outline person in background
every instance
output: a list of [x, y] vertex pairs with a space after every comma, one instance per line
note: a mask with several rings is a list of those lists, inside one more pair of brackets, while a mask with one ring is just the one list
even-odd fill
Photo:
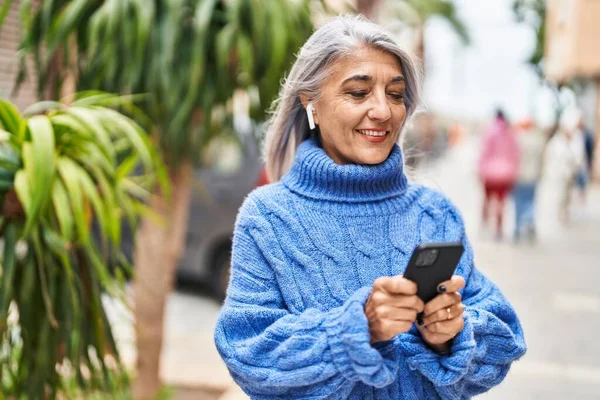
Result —
[[[414, 59], [382, 28], [359, 17], [339, 16], [317, 29], [303, 46], [283, 86], [266, 132], [265, 151], [270, 184], [251, 191], [239, 211], [234, 230], [229, 288], [215, 328], [215, 343], [235, 382], [253, 399], [341, 399], [362, 400], [467, 399], [491, 389], [505, 378], [512, 363], [527, 351], [519, 317], [499, 288], [476, 267], [462, 217], [454, 204], [440, 192], [408, 181], [401, 144], [405, 124], [420, 104], [420, 78]], [[466, 248], [454, 276], [438, 286], [438, 296], [424, 304], [417, 294], [417, 285], [403, 276], [413, 250], [421, 243], [461, 241]]]
[[553, 193], [556, 197], [557, 209], [559, 220], [564, 224], [569, 222], [569, 208], [571, 200], [571, 193], [580, 163], [576, 154], [576, 149], [579, 146], [574, 146], [574, 135], [578, 130], [579, 120], [576, 112], [572, 112], [568, 110], [563, 113], [560, 120], [558, 131], [553, 135], [548, 144], [544, 154], [543, 169], [543, 179], [548, 188], [547, 193]]
[[584, 121], [581, 117], [579, 128], [583, 132], [584, 140], [585, 158], [586, 164], [587, 182], [589, 182], [593, 175], [594, 156], [595, 146], [595, 142], [594, 135], [593, 131], [586, 126]]
[[572, 148], [572, 152], [575, 160], [575, 169], [576, 167], [574, 184], [579, 194], [579, 200], [581, 205], [585, 204], [587, 189], [589, 181], [589, 173], [587, 164], [586, 147], [586, 140], [584, 128], [583, 115], [580, 109], [576, 108], [567, 109], [563, 114], [564, 124], [570, 130], [571, 136], [570, 144]]
[[585, 141], [586, 159], [587, 168], [588, 174], [588, 178], [592, 179], [593, 175], [593, 168], [595, 157], [595, 139], [594, 134], [592, 130], [584, 126]]
[[517, 180], [513, 190], [513, 196], [515, 204], [515, 225], [513, 239], [518, 242], [524, 233], [528, 235], [529, 239], [534, 239], [536, 234], [535, 213], [535, 200], [536, 188], [540, 177], [544, 151], [546, 143], [544, 135], [540, 130], [536, 129], [535, 122], [531, 119], [526, 119], [515, 125], [516, 136], [519, 149], [520, 158]]
[[516, 139], [508, 122], [502, 110], [497, 110], [495, 120], [483, 137], [480, 159], [478, 165], [479, 173], [484, 189], [484, 198], [482, 214], [483, 227], [486, 228], [490, 214], [495, 217], [496, 238], [501, 240], [503, 233], [503, 219], [505, 200], [512, 189], [517, 177], [519, 165], [519, 150]]

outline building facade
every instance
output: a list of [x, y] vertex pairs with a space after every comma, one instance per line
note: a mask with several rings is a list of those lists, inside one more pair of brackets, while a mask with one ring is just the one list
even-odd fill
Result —
[[546, 40], [544, 72], [547, 79], [559, 83], [574, 82], [578, 100], [578, 106], [583, 110], [586, 125], [594, 129], [596, 136], [596, 152], [595, 177], [600, 179], [600, 44], [600, 0], [547, 0], [546, 29]]

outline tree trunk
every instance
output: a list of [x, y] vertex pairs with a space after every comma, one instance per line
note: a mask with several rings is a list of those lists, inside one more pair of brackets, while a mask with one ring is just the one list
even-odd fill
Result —
[[169, 201], [158, 189], [150, 202], [150, 207], [162, 217], [162, 221], [154, 221], [150, 218], [144, 218], [137, 236], [135, 258], [135, 272], [133, 281], [134, 311], [136, 326], [137, 350], [137, 374], [133, 387], [133, 398], [143, 400], [154, 398], [160, 389], [161, 383], [159, 374], [164, 324], [164, 313], [168, 297], [173, 287], [176, 268], [183, 253], [185, 245], [185, 237], [188, 225], [189, 208], [191, 197], [191, 182], [193, 174], [193, 166], [191, 162], [187, 162], [171, 172], [172, 197]]
[[363, 15], [367, 18], [371, 20], [375, 17], [375, 12], [379, 2], [379, 0], [357, 0], [356, 3], [357, 12]]

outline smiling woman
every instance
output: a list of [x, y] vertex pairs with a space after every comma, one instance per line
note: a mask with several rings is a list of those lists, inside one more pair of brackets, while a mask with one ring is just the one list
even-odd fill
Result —
[[[406, 106], [404, 102], [405, 83], [399, 59], [388, 52], [364, 46], [358, 49], [353, 54], [338, 61], [330, 76], [324, 81], [321, 95], [314, 105], [314, 119], [319, 128], [323, 149], [337, 164], [359, 164], [370, 165], [382, 163], [389, 155], [393, 146], [398, 140], [403, 123], [406, 117]], [[305, 107], [311, 99], [305, 95], [300, 97]]]
[[[402, 129], [419, 104], [419, 77], [411, 56], [399, 47], [385, 31], [361, 17], [337, 17], [316, 31], [303, 47], [283, 87], [268, 128], [265, 146], [268, 170], [272, 183], [250, 193], [238, 213], [233, 240], [231, 272], [228, 293], [215, 330], [215, 342], [234, 379], [254, 399], [401, 399], [468, 398], [489, 389], [504, 379], [512, 362], [526, 352], [520, 320], [498, 288], [477, 269], [460, 214], [450, 201], [434, 190], [409, 183], [404, 171], [401, 147]], [[421, 243], [461, 241], [465, 250], [454, 277], [438, 285], [438, 294], [425, 304], [417, 295], [417, 285], [403, 277], [412, 252]]]

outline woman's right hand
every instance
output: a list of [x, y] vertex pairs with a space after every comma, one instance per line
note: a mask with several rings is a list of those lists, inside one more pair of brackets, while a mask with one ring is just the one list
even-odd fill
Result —
[[417, 296], [417, 285], [413, 282], [401, 276], [394, 276], [392, 277], [383, 277], [379, 278], [374, 282], [372, 291], [365, 306], [365, 311], [369, 324], [369, 330], [371, 337], [371, 343], [389, 340], [401, 333], [406, 332], [410, 329], [418, 314], [424, 311], [424, 304], [421, 299]]

